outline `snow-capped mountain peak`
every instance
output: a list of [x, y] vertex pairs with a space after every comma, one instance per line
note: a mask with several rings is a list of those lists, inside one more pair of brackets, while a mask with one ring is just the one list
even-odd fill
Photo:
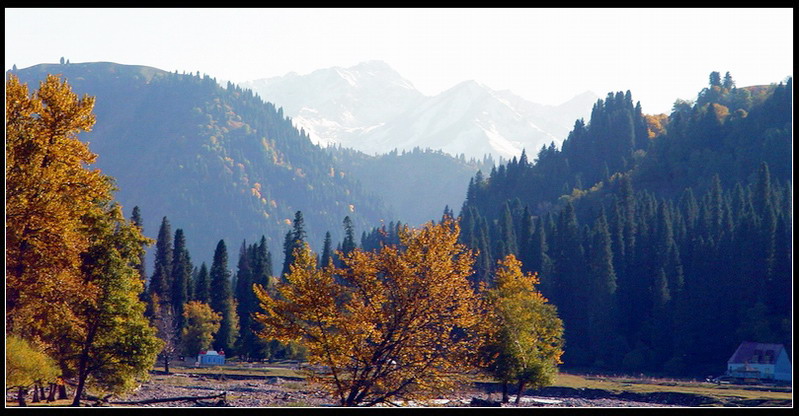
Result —
[[558, 143], [566, 137], [575, 119], [589, 116], [594, 98], [580, 96], [560, 106], [545, 106], [527, 101], [508, 91], [495, 91], [475, 80], [463, 81], [432, 97], [425, 96], [384, 61], [366, 61], [348, 68], [335, 67], [316, 70], [306, 75], [290, 74], [243, 83], [242, 87], [251, 88], [263, 98], [283, 107], [286, 115], [290, 116], [298, 127], [302, 127], [317, 144], [336, 144], [375, 154], [386, 153], [394, 149], [409, 150], [415, 147], [443, 150], [454, 155], [464, 154], [468, 157], [481, 158], [487, 154], [507, 158], [520, 155], [523, 149], [533, 151], [553, 141]]

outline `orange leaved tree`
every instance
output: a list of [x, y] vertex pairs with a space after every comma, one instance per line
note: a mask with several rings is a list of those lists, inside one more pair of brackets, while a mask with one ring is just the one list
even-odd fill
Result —
[[479, 300], [466, 277], [472, 273], [474, 254], [457, 241], [459, 227], [453, 219], [446, 219], [438, 225], [430, 224], [419, 230], [404, 229], [401, 233], [401, 246], [384, 246], [376, 253], [356, 249], [344, 257], [344, 268], [338, 269], [331, 264], [321, 268], [317, 266], [316, 257], [306, 245], [295, 250], [295, 259], [284, 282], [269, 291], [259, 285], [253, 286], [263, 311], [255, 316], [265, 327], [259, 337], [284, 341], [300, 341], [308, 350], [308, 361], [317, 367], [313, 378], [327, 386], [343, 406], [368, 406], [400, 400], [423, 400], [452, 389], [460, 383], [474, 361], [477, 339], [474, 331], [481, 317]]

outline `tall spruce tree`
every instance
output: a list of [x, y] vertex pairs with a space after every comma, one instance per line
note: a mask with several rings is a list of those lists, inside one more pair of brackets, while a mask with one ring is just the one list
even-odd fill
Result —
[[330, 232], [326, 232], [323, 244], [323, 248], [320, 259], [319, 263], [320, 267], [324, 267], [332, 263], [333, 259], [333, 256], [331, 236]]
[[345, 236], [342, 245], [341, 251], [343, 256], [345, 256], [351, 252], [356, 248], [355, 235], [354, 227], [352, 222], [349, 216], [346, 216], [343, 221]]
[[236, 350], [239, 356], [250, 360], [252, 354], [254, 337], [252, 333], [252, 314], [255, 310], [256, 305], [254, 292], [252, 287], [253, 283], [252, 276], [252, 263], [254, 252], [258, 245], [247, 246], [244, 240], [240, 248], [237, 267], [235, 292], [237, 312], [240, 328], [240, 335], [236, 344]]
[[[262, 236], [258, 244], [252, 246], [252, 282], [270, 290], [273, 288], [273, 281], [272, 276], [273, 272], [271, 251], [270, 253], [265, 236]], [[254, 342], [245, 342], [249, 349], [247, 352], [251, 359], [258, 359], [271, 358], [276, 349], [279, 345], [276, 341], [268, 340], [264, 340], [256, 336]], [[261, 331], [263, 327], [261, 323], [252, 319], [250, 329], [249, 333], [242, 324], [242, 337], [251, 337]], [[253, 311], [259, 311], [257, 305], [253, 307]]]
[[537, 273], [540, 281], [540, 285], [542, 294], [547, 297], [551, 297], [553, 289], [553, 263], [548, 253], [549, 247], [547, 243], [546, 228], [543, 218], [539, 217], [536, 221], [535, 231], [531, 237], [530, 263], [529, 267], [531, 272]]
[[575, 365], [586, 364], [586, 338], [582, 335], [587, 333], [586, 311], [584, 307], [587, 300], [587, 291], [583, 280], [586, 272], [582, 230], [579, 224], [571, 201], [567, 200], [558, 218], [557, 231], [553, 247], [554, 254], [555, 278], [553, 294], [553, 302], [559, 309], [566, 327], [565, 336], [567, 344], [573, 347], [565, 350], [565, 357], [572, 361]]
[[184, 305], [190, 300], [189, 296], [191, 275], [193, 268], [191, 261], [190, 255], [186, 246], [186, 242], [184, 233], [182, 229], [177, 229], [175, 233], [173, 250], [173, 260], [171, 276], [172, 287], [170, 297], [171, 305], [176, 322], [177, 328], [182, 329], [185, 325], [183, 314]]
[[232, 296], [231, 285], [231, 273], [228, 267], [228, 254], [224, 240], [220, 240], [217, 245], [214, 254], [213, 262], [210, 271], [210, 305], [213, 310], [222, 316], [221, 326], [214, 339], [214, 348], [232, 352], [238, 332], [238, 322], [235, 312], [235, 304]]
[[605, 367], [617, 361], [612, 352], [617, 348], [613, 344], [617, 330], [615, 322], [617, 281], [613, 261], [612, 241], [604, 209], [595, 223], [591, 233], [591, 239], [589, 261], [589, 274], [590, 282], [588, 286], [590, 293], [587, 304], [588, 314], [588, 324], [590, 345], [595, 353], [595, 365]]
[[[144, 287], [146, 287], [147, 277], [145, 263], [146, 251], [142, 251], [141, 255], [140, 253], [139, 263], [135, 265], [136, 268], [139, 273], [140, 278]], [[141, 216], [141, 212], [139, 206], [134, 206], [130, 219], [133, 226], [137, 227], [140, 233], [143, 233], [143, 220]], [[147, 292], [142, 292], [143, 295]]]
[[258, 244], [253, 251], [252, 267], [253, 273], [252, 278], [253, 282], [268, 287], [273, 272], [272, 259], [271, 253], [268, 248], [267, 242], [265, 236], [262, 236]]
[[302, 247], [303, 242], [305, 242], [307, 235], [304, 226], [304, 219], [301, 211], [296, 211], [292, 227], [292, 230], [287, 233], [284, 242], [284, 261], [281, 276], [285, 276], [289, 271], [289, 265], [293, 263], [294, 259], [294, 251], [298, 248]]
[[210, 304], [210, 279], [208, 269], [204, 261], [198, 271], [194, 284], [193, 295], [192, 300], [208, 304]]
[[149, 284], [148, 291], [151, 299], [158, 299], [159, 302], [169, 304], [169, 292], [171, 288], [171, 278], [173, 255], [173, 251], [171, 227], [167, 217], [163, 217], [162, 222], [160, 226], [156, 244], [154, 267], [154, 271]]

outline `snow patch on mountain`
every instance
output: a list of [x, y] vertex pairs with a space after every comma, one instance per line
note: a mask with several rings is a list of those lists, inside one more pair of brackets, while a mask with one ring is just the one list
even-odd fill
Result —
[[349, 68], [337, 67], [317, 70], [304, 76], [295, 73], [243, 83], [243, 87], [252, 89], [264, 99], [282, 107], [298, 128], [303, 128], [314, 142], [323, 146], [336, 144], [373, 154], [383, 154], [395, 149], [410, 150], [416, 147], [440, 150], [456, 155], [463, 154], [467, 157], [481, 158], [487, 154], [507, 158], [520, 155], [523, 149], [535, 154], [542, 145], [559, 144], [565, 138], [577, 118], [587, 117], [597, 97], [591, 93], [585, 93], [559, 106], [548, 106], [530, 102], [508, 91], [495, 91], [474, 80], [464, 81], [435, 96], [425, 96], [383, 61], [367, 61]]

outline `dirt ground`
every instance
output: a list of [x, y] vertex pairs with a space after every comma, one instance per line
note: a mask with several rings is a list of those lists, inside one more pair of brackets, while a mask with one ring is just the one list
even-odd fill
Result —
[[[336, 405], [336, 400], [317, 387], [301, 381], [278, 378], [241, 380], [219, 380], [211, 376], [199, 376], [177, 373], [168, 375], [153, 375], [149, 381], [143, 384], [135, 391], [125, 396], [112, 399], [112, 401], [137, 401], [160, 398], [190, 396], [210, 396], [226, 392], [225, 398], [228, 405], [235, 407], [323, 407]], [[526, 407], [663, 407], [670, 405], [610, 399], [591, 399], [568, 397], [553, 397], [523, 396], [520, 405]], [[455, 407], [469, 406], [474, 398], [485, 400], [498, 401], [502, 397], [497, 393], [491, 394], [471, 388], [451, 397], [447, 397], [434, 400], [431, 406]], [[191, 401], [180, 401], [137, 405], [135, 407], [189, 407], [198, 405]], [[421, 404], [403, 402], [403, 406], [421, 407]], [[201, 404], [210, 404], [211, 400], [203, 400]], [[516, 400], [513, 394], [511, 401]]]

